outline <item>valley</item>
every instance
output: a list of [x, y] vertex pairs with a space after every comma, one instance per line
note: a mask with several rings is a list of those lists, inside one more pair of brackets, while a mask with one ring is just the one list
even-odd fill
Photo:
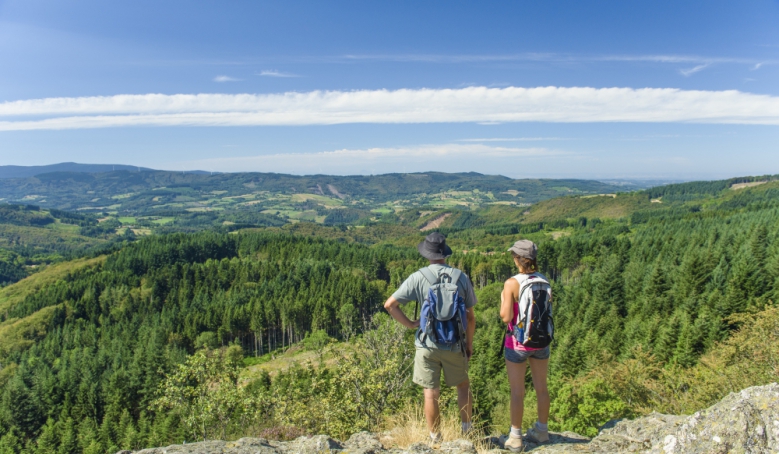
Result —
[[[7, 285], [0, 289], [0, 446], [31, 452], [105, 452], [165, 445], [198, 438], [286, 437], [323, 432], [344, 439], [361, 430], [390, 429], [422, 396], [410, 382], [411, 332], [389, 322], [381, 304], [409, 274], [424, 264], [415, 246], [431, 230], [445, 233], [454, 253], [448, 262], [467, 272], [477, 289], [477, 328], [471, 372], [479, 432], [488, 435], [507, 427], [508, 390], [499, 347], [505, 329], [496, 314], [502, 282], [515, 272], [505, 247], [522, 237], [539, 244], [539, 267], [554, 283], [557, 338], [550, 361], [551, 429], [595, 436], [599, 426], [612, 419], [645, 415], [653, 411], [686, 415], [713, 404], [732, 391], [777, 380], [771, 356], [779, 343], [775, 303], [779, 290], [779, 182], [773, 177], [747, 177], [721, 181], [683, 183], [627, 192], [582, 193], [538, 200], [529, 206], [496, 203], [480, 189], [447, 188], [434, 193], [444, 205], [427, 196], [417, 200], [407, 194], [359, 199], [343, 183], [319, 183], [323, 193], [312, 192], [209, 192], [209, 203], [241, 206], [215, 211], [267, 216], [281, 221], [267, 225], [211, 223], [182, 224], [188, 215], [144, 216], [146, 192], [115, 199], [123, 204], [139, 203], [138, 212], [94, 212], [11, 204], [2, 206], [3, 252]], [[187, 390], [173, 378], [197, 367], [211, 371], [187, 385], [211, 390], [205, 400], [169, 400]], [[368, 221], [325, 222], [312, 213], [344, 212], [357, 206], [372, 213]], [[313, 218], [293, 221], [267, 207], [288, 207], [291, 214], [309, 203]], [[456, 414], [456, 400], [449, 389], [441, 402], [446, 416]], [[526, 417], [532, 422], [534, 394], [529, 386]]]

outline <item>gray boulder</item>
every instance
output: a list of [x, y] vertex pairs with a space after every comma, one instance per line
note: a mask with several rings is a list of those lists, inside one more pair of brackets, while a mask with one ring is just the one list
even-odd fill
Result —
[[461, 440], [457, 440], [445, 442], [440, 445], [439, 451], [444, 454], [476, 454], [477, 451], [473, 443], [467, 440], [459, 439]]
[[361, 432], [353, 434], [343, 445], [343, 448], [350, 453], [361, 454], [376, 454], [382, 452], [384, 448], [377, 435], [367, 432]]
[[637, 453], [658, 454], [751, 453], [779, 453], [779, 385], [774, 384], [748, 388], [740, 392], [731, 394], [713, 406], [689, 416], [672, 416], [655, 413], [635, 420], [625, 420], [609, 424], [591, 442], [565, 445], [557, 444], [546, 444], [539, 446], [528, 444], [527, 451], [542, 453]]
[[303, 436], [298, 438], [293, 441], [285, 443], [278, 443], [278, 448], [280, 452], [291, 454], [312, 454], [332, 451], [335, 450], [342, 450], [343, 446], [337, 441], [325, 435], [319, 435], [315, 436]]
[[394, 454], [432, 454], [434, 451], [429, 445], [425, 443], [418, 442], [411, 445], [405, 450], [394, 450]]
[[260, 438], [250, 438], [246, 437], [233, 442], [217, 441], [208, 441], [188, 444], [174, 445], [166, 447], [146, 449], [137, 452], [134, 454], [243, 454], [274, 454], [280, 452], [273, 442]]
[[750, 453], [779, 452], [779, 386], [775, 383], [767, 386], [747, 388], [738, 393], [732, 393], [716, 405], [690, 416], [672, 432], [653, 444], [651, 453], [697, 453], [742, 452]]

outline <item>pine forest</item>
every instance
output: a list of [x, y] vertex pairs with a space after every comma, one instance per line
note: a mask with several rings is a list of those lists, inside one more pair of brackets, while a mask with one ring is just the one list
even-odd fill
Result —
[[[187, 232], [115, 235], [90, 216], [4, 204], [3, 228], [19, 232], [19, 241], [0, 245], [0, 274], [7, 285], [0, 289], [0, 453], [102, 453], [210, 439], [235, 439], [245, 435], [288, 440], [298, 435], [324, 433], [343, 438], [362, 430], [379, 430], [423, 398], [420, 389], [411, 384], [413, 333], [390, 321], [382, 305], [407, 276], [426, 264], [415, 245], [434, 229], [443, 232], [455, 252], [447, 262], [465, 271], [477, 289], [477, 325], [470, 374], [475, 400], [476, 425], [486, 434], [508, 426], [509, 391], [501, 349], [505, 328], [497, 313], [504, 281], [517, 272], [507, 248], [520, 237], [539, 244], [539, 266], [553, 284], [556, 334], [550, 362], [551, 430], [570, 430], [593, 437], [606, 421], [659, 411], [690, 414], [743, 387], [777, 381], [779, 266], [779, 182], [767, 177], [752, 180], [686, 183], [600, 196], [574, 195], [540, 201], [531, 207], [501, 204], [445, 207], [409, 206], [354, 223], [348, 217], [328, 223], [278, 223], [231, 229], [205, 227]], [[33, 243], [36, 224], [73, 225], [64, 241]], [[444, 389], [442, 400], [446, 412], [456, 412], [456, 394]], [[534, 395], [528, 375], [526, 420], [533, 421]], [[412, 316], [414, 303], [403, 307]]]

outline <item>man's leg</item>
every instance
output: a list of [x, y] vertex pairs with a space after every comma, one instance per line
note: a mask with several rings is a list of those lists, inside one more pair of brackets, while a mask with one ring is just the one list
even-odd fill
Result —
[[469, 380], [466, 380], [457, 386], [458, 402], [458, 406], [460, 410], [460, 415], [462, 423], [471, 424], [472, 408], [473, 397], [470, 388]]
[[439, 408], [440, 388], [424, 388], [424, 410], [428, 429], [431, 434], [438, 433], [440, 424], [440, 410]]
[[440, 387], [441, 365], [437, 350], [422, 348], [417, 348], [415, 356], [414, 373], [413, 382], [422, 387], [424, 391], [424, 408], [425, 416], [428, 428], [434, 440], [439, 432], [440, 420], [439, 400], [440, 398]]
[[456, 387], [457, 391], [458, 404], [463, 432], [468, 432], [471, 428], [472, 409], [473, 397], [470, 388], [470, 383], [468, 375], [468, 359], [459, 351], [441, 351], [442, 364], [447, 386], [451, 386]]

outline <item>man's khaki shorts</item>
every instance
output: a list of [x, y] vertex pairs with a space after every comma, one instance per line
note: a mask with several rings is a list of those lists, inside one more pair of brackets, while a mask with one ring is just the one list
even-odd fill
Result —
[[440, 389], [441, 370], [443, 369], [445, 380], [447, 386], [456, 386], [462, 383], [468, 379], [468, 361], [462, 352], [428, 348], [421, 348], [417, 347], [415, 356], [413, 378], [413, 382], [427, 389]]

